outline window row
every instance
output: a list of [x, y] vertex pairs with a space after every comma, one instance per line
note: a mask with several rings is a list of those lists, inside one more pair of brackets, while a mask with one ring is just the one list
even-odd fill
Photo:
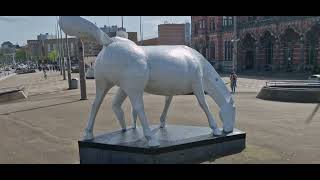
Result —
[[223, 16], [223, 27], [233, 26], [233, 16]]
[[[203, 18], [203, 20], [200, 20], [196, 23], [194, 23], [194, 33], [197, 34], [199, 30], [202, 30], [207, 28], [206, 22]], [[211, 19], [209, 23], [209, 30], [210, 32], [214, 32], [216, 28], [215, 27], [215, 23], [214, 19]]]

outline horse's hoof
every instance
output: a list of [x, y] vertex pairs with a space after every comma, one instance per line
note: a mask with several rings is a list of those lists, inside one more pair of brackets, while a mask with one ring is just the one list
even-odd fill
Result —
[[222, 135], [222, 131], [218, 128], [217, 128], [213, 130], [213, 135], [216, 136], [221, 136]]
[[228, 134], [233, 133], [233, 130], [227, 131], [223, 130], [224, 135], [225, 134]]
[[159, 141], [156, 139], [152, 139], [148, 141], [148, 146], [154, 148], [161, 146], [160, 145]]
[[93, 133], [85, 133], [84, 137], [82, 138], [85, 140], [90, 140], [94, 139]]
[[161, 123], [160, 126], [160, 128], [165, 128], [166, 124], [165, 123]]

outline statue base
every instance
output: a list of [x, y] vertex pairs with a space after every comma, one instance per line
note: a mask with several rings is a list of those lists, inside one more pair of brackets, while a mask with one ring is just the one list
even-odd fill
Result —
[[78, 142], [79, 146], [80, 164], [183, 164], [200, 163], [240, 152], [245, 149], [246, 133], [236, 129], [231, 133], [217, 137], [213, 136], [210, 128], [205, 127], [174, 125], [167, 125], [164, 129], [154, 125], [151, 127], [152, 131], [159, 140], [161, 146], [153, 148], [148, 147], [147, 141], [143, 135], [142, 128], [138, 127], [136, 129], [130, 128], [126, 132], [118, 131], [100, 135], [89, 141], [81, 140]]

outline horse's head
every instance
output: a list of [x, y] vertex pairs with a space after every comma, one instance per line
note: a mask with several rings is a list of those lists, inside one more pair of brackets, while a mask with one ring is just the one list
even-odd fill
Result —
[[221, 121], [223, 122], [223, 130], [226, 134], [227, 133], [233, 132], [235, 121], [236, 110], [235, 105], [232, 99], [232, 97], [229, 102], [230, 103], [226, 103], [221, 109], [219, 113]]

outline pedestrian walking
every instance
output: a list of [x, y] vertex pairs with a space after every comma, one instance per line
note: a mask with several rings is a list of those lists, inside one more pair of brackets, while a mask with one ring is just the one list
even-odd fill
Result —
[[230, 84], [232, 93], [235, 93], [237, 85], [237, 76], [235, 72], [233, 71], [230, 76]]

